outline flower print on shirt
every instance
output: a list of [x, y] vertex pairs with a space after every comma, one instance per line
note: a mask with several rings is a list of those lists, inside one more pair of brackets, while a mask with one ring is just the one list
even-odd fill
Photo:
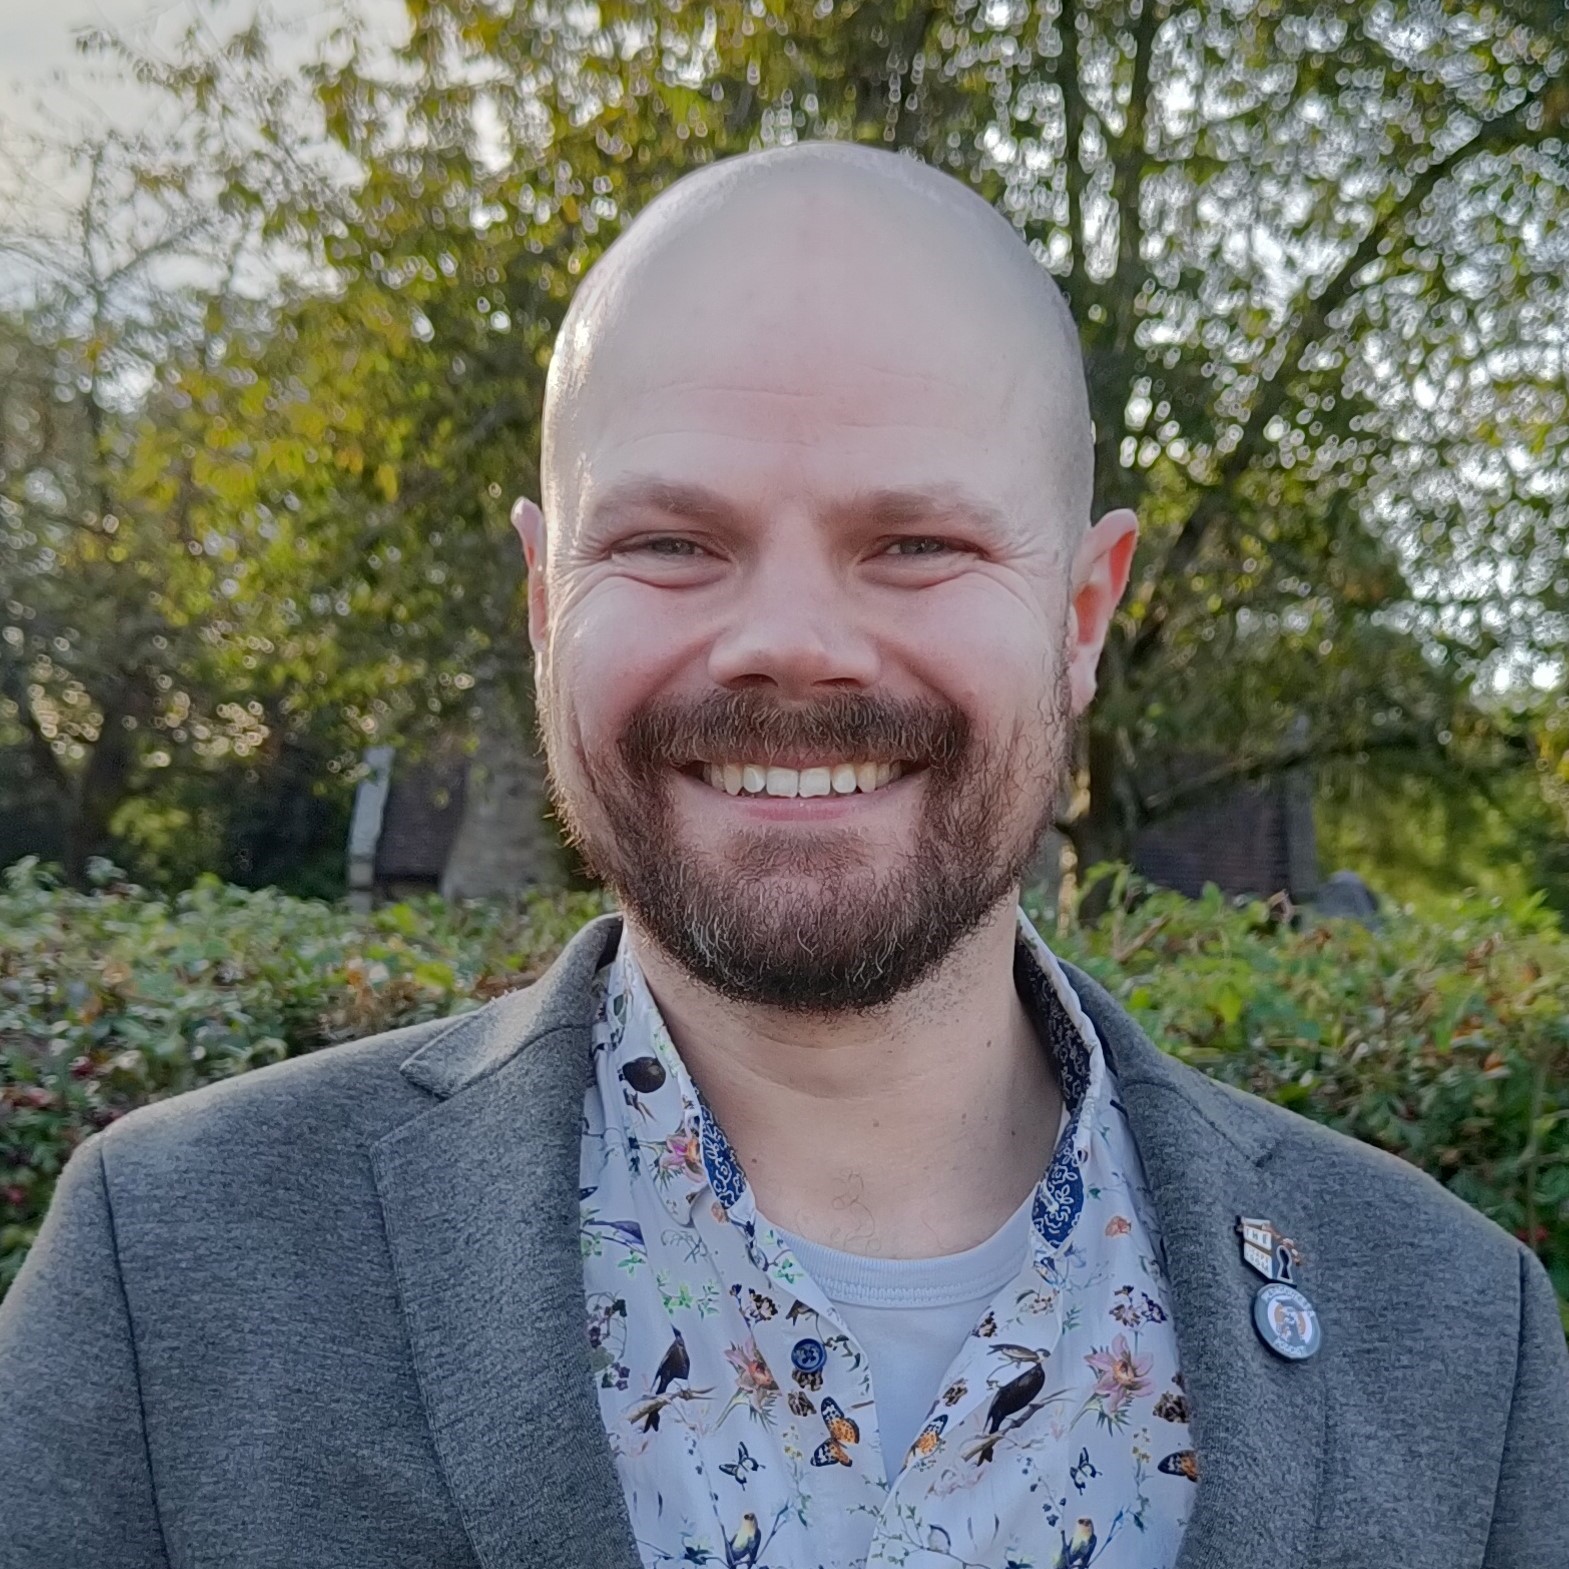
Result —
[[597, 977], [592, 1079], [584, 1095], [581, 1178], [586, 1327], [600, 1409], [644, 1567], [686, 1563], [771, 1569], [1026, 1563], [1040, 1569], [1171, 1569], [1189, 1512], [1197, 1470], [1150, 1197], [1099, 1041], [1051, 954], [1021, 914], [1016, 978], [1064, 1091], [1065, 1125], [1031, 1204], [1031, 1254], [1018, 1276], [997, 1293], [937, 1388], [926, 1420], [889, 1483], [868, 1360], [825, 1296], [756, 1206], [741, 1164], [688, 1074], [626, 945]]
[[720, 1415], [719, 1423], [736, 1407], [744, 1404], [750, 1413], [766, 1422], [771, 1416], [780, 1392], [771, 1372], [752, 1338], [748, 1336], [742, 1343], [728, 1346], [723, 1355], [733, 1371], [735, 1389], [729, 1404]]
[[1109, 1424], [1115, 1425], [1133, 1399], [1149, 1393], [1148, 1373], [1153, 1361], [1153, 1354], [1138, 1356], [1129, 1348], [1125, 1335], [1119, 1333], [1108, 1348], [1092, 1352], [1085, 1360], [1097, 1375], [1092, 1397], [1102, 1418]]
[[668, 1136], [663, 1142], [657, 1162], [657, 1170], [666, 1175], [678, 1173], [691, 1178], [701, 1178], [702, 1169], [699, 1141], [683, 1129]]

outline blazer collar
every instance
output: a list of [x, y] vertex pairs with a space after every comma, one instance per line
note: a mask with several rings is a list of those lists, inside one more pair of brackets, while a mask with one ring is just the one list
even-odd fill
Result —
[[[590, 921], [540, 981], [453, 1021], [401, 1064], [404, 1076], [436, 1098], [433, 1106], [379, 1141], [372, 1158], [417, 1375], [442, 1466], [483, 1569], [639, 1569], [640, 1563], [598, 1409], [583, 1326], [578, 1186], [581, 1099], [590, 1069], [590, 981], [620, 939], [618, 916]], [[1284, 1125], [1279, 1114], [1163, 1055], [1098, 982], [1066, 963], [1062, 968], [1102, 1040], [1143, 1164], [1162, 1238], [1198, 1462], [1197, 1492], [1176, 1569], [1306, 1569], [1319, 1502], [1325, 1441], [1324, 1357], [1288, 1364], [1263, 1347], [1252, 1326], [1252, 1298], [1261, 1282], [1243, 1264], [1234, 1225], [1241, 1214], [1271, 1218], [1303, 1247], [1308, 1293], [1317, 1244], [1308, 1197], [1270, 1164]]]

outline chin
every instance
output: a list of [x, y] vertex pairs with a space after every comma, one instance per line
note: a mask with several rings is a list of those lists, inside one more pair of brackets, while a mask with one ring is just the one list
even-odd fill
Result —
[[765, 830], [734, 831], [717, 835], [699, 830], [682, 837], [680, 854], [718, 896], [728, 889], [764, 887], [817, 902], [853, 896], [858, 889], [870, 900], [878, 888], [908, 869], [913, 858], [913, 846], [873, 841], [863, 834], [839, 833], [815, 835]]

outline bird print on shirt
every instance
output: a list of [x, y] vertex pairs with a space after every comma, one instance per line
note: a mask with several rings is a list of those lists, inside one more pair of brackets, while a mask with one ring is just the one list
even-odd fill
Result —
[[691, 1390], [668, 1393], [672, 1384], [686, 1381], [690, 1374], [690, 1357], [686, 1343], [679, 1329], [675, 1329], [672, 1342], [656, 1370], [654, 1388], [649, 1399], [630, 1413], [629, 1420], [641, 1423], [641, 1430], [646, 1433], [659, 1430], [661, 1412], [677, 1399], [690, 1398], [699, 1393]]
[[656, 1371], [654, 1395], [663, 1395], [672, 1382], [686, 1380], [690, 1373], [690, 1356], [680, 1329], [676, 1329], [670, 1346]]
[[642, 1251], [646, 1246], [641, 1228], [637, 1222], [628, 1220], [606, 1220], [591, 1216], [582, 1220], [582, 1227], [586, 1234], [615, 1242], [624, 1248]]
[[730, 1569], [740, 1569], [744, 1566], [755, 1566], [761, 1540], [761, 1533], [757, 1517], [754, 1513], [748, 1512], [742, 1515], [740, 1527], [727, 1543], [727, 1564]]
[[942, 1434], [948, 1422], [948, 1416], [943, 1413], [938, 1413], [926, 1422], [907, 1451], [905, 1465], [909, 1466], [934, 1454], [939, 1446]]
[[1097, 1539], [1092, 1520], [1086, 1517], [1082, 1517], [1077, 1520], [1071, 1537], [1061, 1537], [1062, 1546], [1053, 1563], [1053, 1569], [1088, 1569], [1093, 1560]]
[[1028, 1407], [1040, 1393], [1045, 1383], [1044, 1357], [1028, 1348], [1000, 1344], [994, 1349], [1014, 1361], [1027, 1363], [1025, 1370], [998, 1389], [988, 1409], [986, 1420], [986, 1433], [996, 1433], [1005, 1420]]
[[1158, 1226], [1109, 1070], [1089, 1026], [1069, 1019], [1069, 985], [1022, 919], [1019, 986], [1059, 1072], [1067, 1116], [1031, 1211], [1030, 1248], [1016, 1276], [999, 1287], [941, 1379], [915, 1438], [890, 1457], [866, 1348], [757, 1207], [743, 1168], [683, 1066], [633, 959], [621, 953], [601, 973], [603, 1000], [593, 1031], [594, 1079], [585, 1091], [579, 1178], [585, 1296], [600, 1408], [644, 1569], [690, 1564], [713, 1569], [913, 1569], [919, 1564], [1034, 1565], [1038, 1569], [1172, 1569], [1193, 1499], [1195, 1470]]
[[665, 1069], [656, 1056], [649, 1055], [636, 1058], [624, 1064], [619, 1071], [619, 1076], [625, 1086], [623, 1093], [626, 1104], [648, 1119], [652, 1114], [639, 1098], [644, 1095], [651, 1095], [663, 1086], [667, 1077]]
[[997, 1387], [987, 1410], [983, 1433], [965, 1451], [964, 1458], [980, 1465], [991, 1461], [1001, 1440], [1015, 1429], [1021, 1427], [1035, 1415], [1046, 1380], [1045, 1362], [1049, 1354], [1028, 1347], [1000, 1342], [989, 1349], [1004, 1356], [1010, 1364], [1023, 1366], [1023, 1370]]

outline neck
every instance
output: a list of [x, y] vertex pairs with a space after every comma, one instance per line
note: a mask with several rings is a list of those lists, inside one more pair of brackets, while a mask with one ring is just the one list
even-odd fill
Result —
[[733, 1003], [694, 980], [629, 919], [626, 933], [681, 1057], [744, 1167], [758, 1208], [771, 1222], [812, 1241], [867, 1256], [932, 1257], [971, 1248], [995, 1232], [1035, 1187], [1050, 1160], [1062, 1106], [1055, 1077], [1014, 987], [1015, 901], [1011, 896], [929, 978], [874, 1014], [801, 1015]]

